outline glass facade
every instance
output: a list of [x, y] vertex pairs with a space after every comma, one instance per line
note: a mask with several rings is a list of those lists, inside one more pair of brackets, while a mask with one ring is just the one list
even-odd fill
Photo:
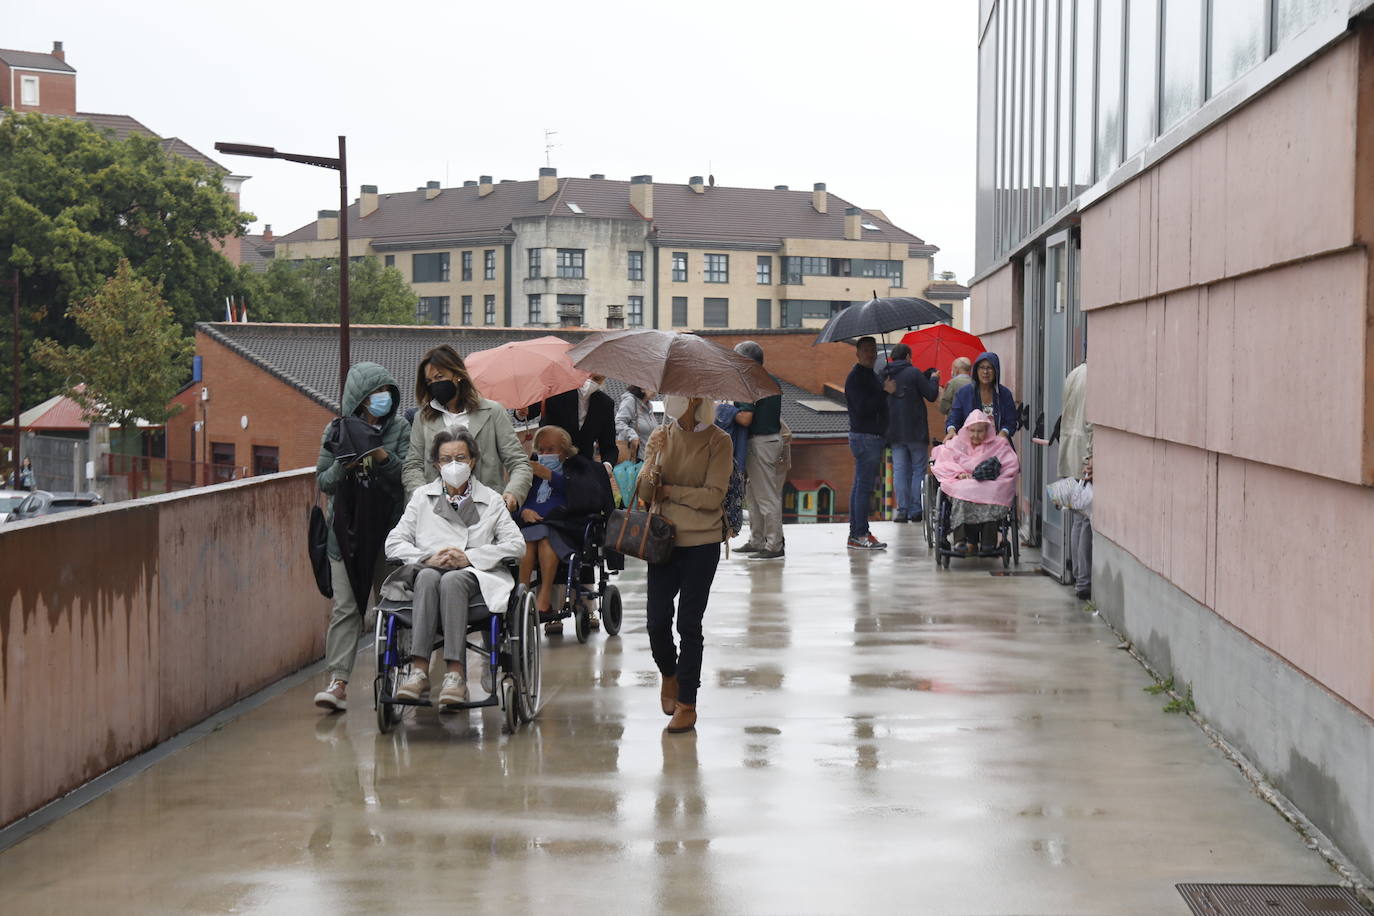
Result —
[[[979, 47], [979, 110], [977, 263], [980, 271], [1011, 252], [1087, 189], [1109, 178], [1127, 160], [1149, 148], [1160, 137], [1313, 24], [1342, 13], [1342, 0], [997, 0], [991, 3]], [[807, 273], [797, 259], [783, 259], [783, 283], [797, 282]]]

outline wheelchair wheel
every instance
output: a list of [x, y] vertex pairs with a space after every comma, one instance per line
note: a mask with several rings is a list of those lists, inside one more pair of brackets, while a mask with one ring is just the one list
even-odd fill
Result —
[[924, 498], [923, 504], [925, 508], [924, 515], [924, 530], [927, 546], [933, 549], [936, 543], [936, 535], [938, 507], [938, 490], [934, 483], [935, 478], [932, 472], [928, 469], [925, 477]]
[[1020, 538], [1019, 519], [1019, 509], [1013, 504], [1012, 513], [1010, 539], [1011, 559], [1014, 564], [1020, 566], [1019, 555], [1019, 542]]
[[527, 591], [520, 596], [513, 610], [507, 635], [515, 699], [514, 712], [521, 721], [530, 721], [537, 715], [541, 701], [542, 681], [542, 642], [540, 636], [538, 615], [535, 609], [533, 594]]
[[623, 608], [621, 596], [617, 587], [613, 585], [608, 585], [602, 603], [601, 613], [603, 629], [608, 637], [615, 636], [620, 632], [623, 618]]
[[500, 686], [501, 694], [501, 700], [506, 728], [511, 733], [516, 732], [524, 720], [520, 713], [520, 701], [519, 692], [514, 677], [504, 677]]
[[[376, 659], [376, 676], [374, 680], [374, 703], [379, 731], [384, 734], [389, 732], [393, 726], [399, 722], [403, 711], [402, 707], [396, 704], [382, 702], [382, 696], [394, 696], [401, 677], [401, 667], [397, 665], [387, 665], [386, 660], [388, 645], [388, 626], [389, 616], [379, 612], [376, 616], [376, 624], [374, 636], [374, 648]], [[396, 651], [400, 652], [400, 644], [401, 626], [391, 628], [398, 644]]]

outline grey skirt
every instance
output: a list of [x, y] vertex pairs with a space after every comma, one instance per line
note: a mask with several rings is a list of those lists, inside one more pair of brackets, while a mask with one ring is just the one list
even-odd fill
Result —
[[961, 525], [978, 524], [1001, 521], [1010, 516], [1010, 507], [978, 503], [957, 499], [951, 499], [950, 527], [957, 527]]

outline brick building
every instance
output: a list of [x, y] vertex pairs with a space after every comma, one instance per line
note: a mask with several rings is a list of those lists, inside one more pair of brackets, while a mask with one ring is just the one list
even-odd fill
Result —
[[[241, 323], [201, 323], [195, 332], [200, 375], [174, 400], [186, 408], [167, 422], [167, 456], [177, 464], [208, 461], [215, 466], [208, 482], [315, 465], [322, 431], [337, 409], [338, 333], [337, 326]], [[813, 347], [814, 331], [777, 329], [758, 331], [709, 331], [702, 334], [726, 349], [745, 339], [755, 339], [765, 350], [766, 368], [782, 381], [785, 419], [794, 432], [792, 479], [827, 481], [837, 493], [835, 512], [846, 513], [852, 462], [847, 443], [848, 422], [842, 395], [843, 381], [853, 364], [853, 349], [844, 343]], [[548, 332], [531, 329], [437, 329], [429, 327], [353, 326], [349, 348], [355, 362], [374, 361], [391, 370], [401, 388], [402, 408], [414, 406], [414, 374], [424, 351], [446, 342], [465, 355]], [[557, 335], [573, 341], [586, 336], [586, 330], [560, 330]], [[617, 398], [624, 387], [610, 379], [607, 391]], [[826, 387], [842, 390], [838, 400], [825, 394]]]

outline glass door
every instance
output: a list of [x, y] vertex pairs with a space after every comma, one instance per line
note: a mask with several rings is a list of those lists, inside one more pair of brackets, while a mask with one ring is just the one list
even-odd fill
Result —
[[[1044, 282], [1042, 390], [1043, 436], [1048, 437], [1062, 413], [1063, 381], [1069, 370], [1069, 356], [1073, 346], [1074, 317], [1072, 279], [1074, 254], [1069, 231], [1050, 236], [1046, 245]], [[1065, 513], [1044, 498], [1040, 499], [1041, 567], [1063, 581], [1066, 574], [1067, 532]], [[1041, 495], [1047, 483], [1057, 478], [1059, 443], [1036, 449], [1043, 457], [1042, 474], [1037, 484]]]

